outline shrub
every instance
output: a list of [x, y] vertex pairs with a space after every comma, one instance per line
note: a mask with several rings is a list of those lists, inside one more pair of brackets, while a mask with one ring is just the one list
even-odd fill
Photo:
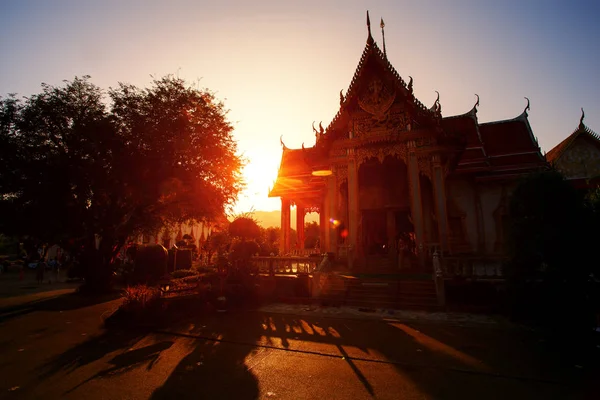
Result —
[[195, 270], [189, 269], [180, 269], [182, 270], [178, 270], [171, 272], [171, 277], [174, 279], [178, 279], [187, 277], [191, 276], [195, 276], [199, 275], [199, 272]]
[[138, 310], [146, 310], [156, 304], [160, 296], [160, 291], [156, 288], [143, 285], [136, 285], [138, 286], [128, 287], [124, 290], [124, 300], [123, 308], [131, 311]]
[[161, 279], [167, 272], [168, 256], [167, 250], [162, 245], [145, 245], [138, 248], [136, 252], [134, 264], [134, 274], [138, 282], [154, 283]]

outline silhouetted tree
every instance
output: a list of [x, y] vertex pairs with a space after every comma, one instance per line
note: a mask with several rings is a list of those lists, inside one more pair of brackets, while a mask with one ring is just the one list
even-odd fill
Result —
[[[155, 232], [163, 223], [214, 218], [223, 214], [227, 205], [233, 202], [240, 190], [240, 169], [242, 164], [223, 105], [209, 91], [192, 88], [181, 79], [170, 77], [155, 80], [147, 90], [123, 84], [108, 92], [111, 105], [107, 108], [102, 90], [92, 84], [87, 76], [66, 82], [60, 88], [42, 84], [42, 92], [21, 101], [12, 96], [2, 99], [0, 106], [0, 161], [3, 172], [0, 178], [0, 230], [6, 233], [27, 234], [50, 243], [69, 238], [74, 248], [84, 249], [82, 256], [89, 270], [100, 274], [87, 281], [103, 281], [110, 276], [109, 263], [127, 237], [136, 232]], [[95, 250], [96, 235], [101, 237], [100, 248]]]
[[305, 224], [305, 239], [304, 248], [309, 249], [314, 249], [320, 237], [319, 223], [313, 222], [309, 222]]
[[230, 223], [229, 228], [229, 232], [230, 236], [234, 238], [238, 238], [242, 241], [251, 240], [255, 240], [259, 238], [261, 234], [260, 227], [256, 221], [252, 217], [250, 213], [246, 214], [243, 214], [234, 218], [234, 220]]
[[522, 316], [565, 333], [574, 334], [589, 331], [591, 319], [588, 284], [590, 274], [597, 263], [594, 253], [594, 247], [598, 237], [594, 208], [559, 172], [553, 170], [535, 174], [524, 179], [516, 188], [512, 195], [509, 208], [510, 220], [509, 250], [511, 259], [507, 269], [513, 304], [513, 310]]

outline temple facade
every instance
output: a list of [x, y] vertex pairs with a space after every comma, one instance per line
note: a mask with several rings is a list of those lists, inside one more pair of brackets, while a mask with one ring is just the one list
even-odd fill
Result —
[[439, 97], [431, 107], [425, 106], [414, 96], [412, 78], [406, 81], [399, 75], [372, 37], [369, 22], [366, 45], [346, 93], [340, 92], [340, 109], [327, 127], [313, 128], [316, 139], [314, 146], [291, 150], [282, 142], [283, 152], [277, 179], [268, 196], [281, 198], [282, 232], [280, 254], [289, 254], [292, 250], [290, 240], [290, 215], [295, 205], [299, 248], [303, 247], [304, 215], [316, 210], [320, 213], [321, 252], [329, 252], [346, 261], [349, 269], [360, 271], [430, 271], [433, 253], [447, 260], [472, 258], [493, 266], [504, 259], [504, 227], [508, 210], [508, 199], [520, 176], [549, 167], [528, 122], [528, 107], [513, 119], [482, 123], [477, 118], [478, 100], [471, 110], [457, 116], [443, 116]]

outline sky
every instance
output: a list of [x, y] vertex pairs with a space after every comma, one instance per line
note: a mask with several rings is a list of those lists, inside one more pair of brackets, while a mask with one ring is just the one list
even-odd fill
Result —
[[600, 1], [509, 0], [329, 1], [255, 1], [53, 0], [1, 0], [0, 5], [0, 95], [11, 93], [27, 96], [41, 91], [41, 83], [57, 85], [76, 76], [91, 75], [94, 84], [106, 89], [123, 82], [145, 87], [156, 77], [172, 74], [212, 91], [226, 104], [241, 154], [249, 161], [244, 171], [247, 187], [233, 210], [239, 212], [280, 209], [279, 198], [268, 199], [268, 190], [275, 180], [281, 156], [280, 136], [287, 147], [313, 146], [315, 138], [311, 127], [313, 120], [327, 126], [339, 109], [339, 90], [348, 88], [367, 40], [366, 10], [370, 11], [374, 40], [383, 47], [379, 20], [384, 18], [387, 57], [403, 79], [413, 76], [415, 96], [426, 105], [433, 105], [438, 90], [444, 117], [468, 112], [480, 95], [479, 122], [512, 119], [522, 112], [530, 98], [529, 121], [543, 151], [548, 151], [576, 129], [584, 107], [586, 125], [600, 134]]

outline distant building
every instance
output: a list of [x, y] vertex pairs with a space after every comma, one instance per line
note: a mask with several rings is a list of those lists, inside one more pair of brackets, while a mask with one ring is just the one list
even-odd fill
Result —
[[192, 243], [201, 248], [205, 241], [209, 238], [211, 234], [226, 229], [229, 223], [226, 217], [224, 216], [211, 221], [189, 222], [165, 226], [154, 234], [141, 234], [134, 238], [136, 242], [142, 244], [160, 244], [167, 248], [171, 248], [178, 242], [182, 240], [185, 235], [189, 235], [193, 238]]
[[592, 187], [597, 187], [600, 183], [600, 136], [585, 125], [583, 122], [585, 114], [582, 109], [582, 115], [578, 126], [573, 133], [547, 153], [547, 160], [571, 182], [576, 188], [583, 189], [588, 189]]

